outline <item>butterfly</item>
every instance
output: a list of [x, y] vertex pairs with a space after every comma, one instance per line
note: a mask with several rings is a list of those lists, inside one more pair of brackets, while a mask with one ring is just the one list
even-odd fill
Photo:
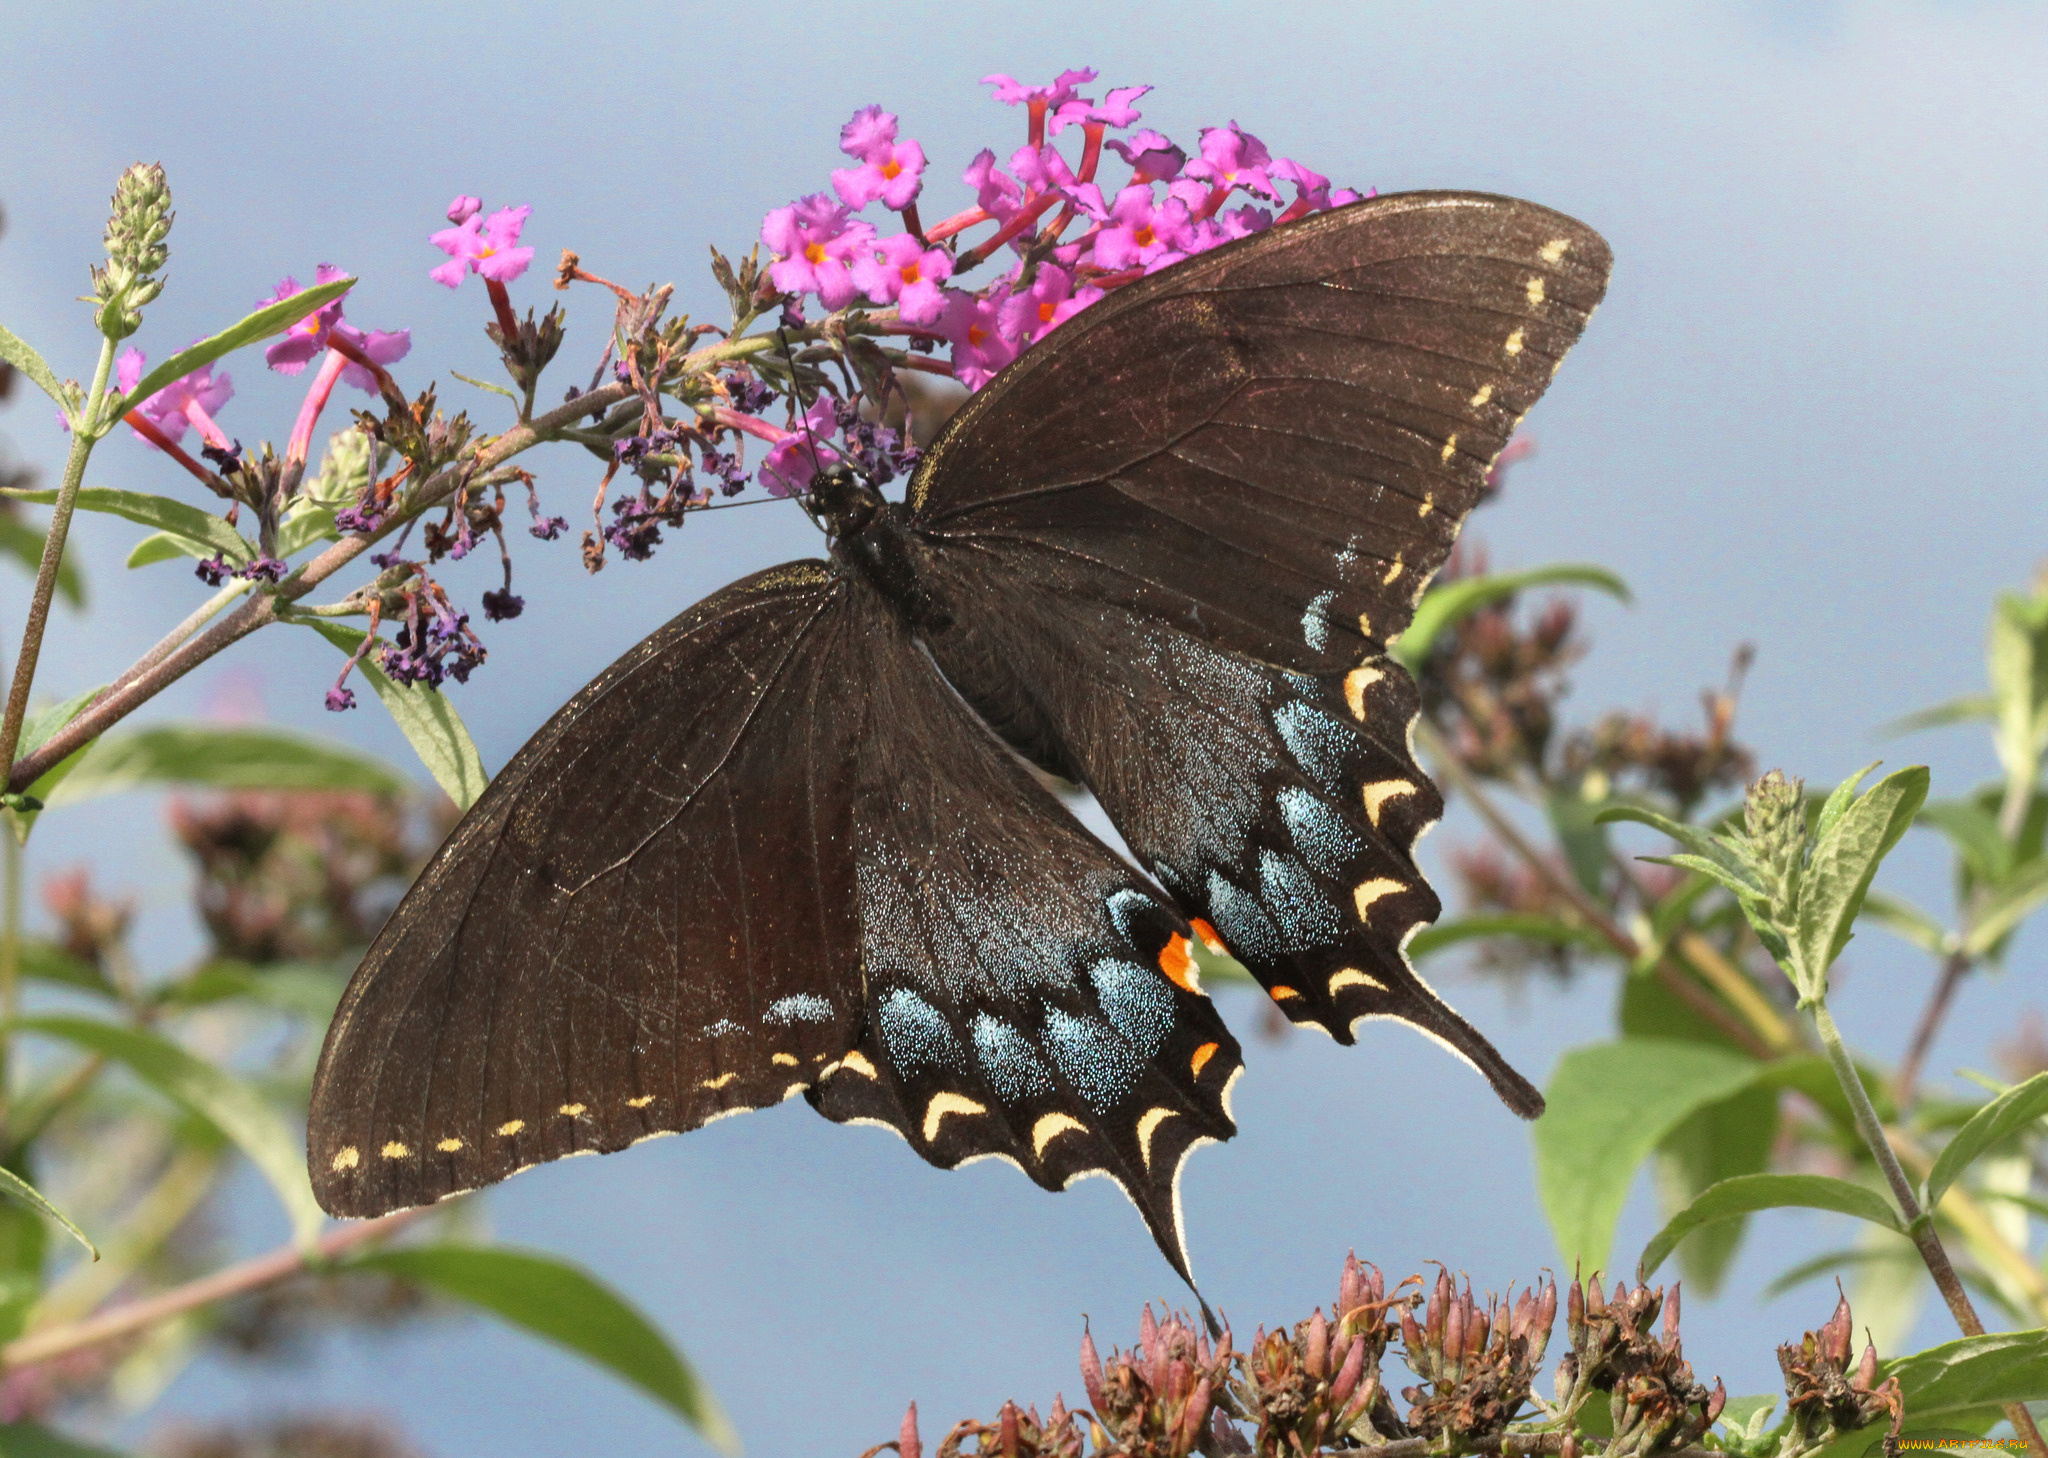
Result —
[[[1128, 1194], [1175, 1271], [1189, 1278], [1178, 1178], [1193, 1148], [1230, 1137], [1241, 1049], [1199, 986], [1195, 942], [1238, 958], [1290, 1019], [1348, 1044], [1366, 1019], [1405, 1021], [1476, 1066], [1514, 1113], [1534, 1118], [1542, 1096], [1416, 974], [1401, 949], [1441, 908], [1412, 855], [1443, 803], [1409, 748], [1418, 691], [1388, 652], [1481, 490], [1486, 472], [1588, 321], [1610, 271], [1607, 245], [1582, 223], [1528, 202], [1466, 192], [1382, 196], [1269, 229], [1129, 283], [1025, 351], [950, 419], [895, 502], [842, 471], [816, 481], [809, 506], [829, 531], [830, 556], [757, 571], [690, 608], [622, 657], [555, 714], [489, 785], [382, 928], [344, 994], [316, 1071], [307, 1139], [313, 1188], [329, 1213], [364, 1217], [434, 1201], [567, 1155], [609, 1151], [802, 1095], [829, 1120], [888, 1127], [936, 1166], [1004, 1158], [1048, 1190], [1103, 1174]], [[1044, 774], [1091, 790], [1136, 861], [1112, 851], [1066, 812]]]

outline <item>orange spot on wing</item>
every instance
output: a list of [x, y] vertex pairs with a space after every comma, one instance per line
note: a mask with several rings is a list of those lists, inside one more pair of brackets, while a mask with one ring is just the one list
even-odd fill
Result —
[[1297, 990], [1289, 986], [1281, 985], [1272, 987], [1269, 991], [1271, 997], [1277, 1001], [1283, 1001], [1297, 998], [1302, 995]]
[[1219, 955], [1227, 955], [1227, 947], [1213, 926], [1202, 918], [1193, 918], [1190, 924], [1197, 937], [1210, 951]]
[[1202, 1044], [1193, 1054], [1191, 1062], [1192, 1076], [1199, 1077], [1207, 1062], [1218, 1052], [1220, 1044], [1213, 1042]]
[[1194, 977], [1194, 966], [1189, 939], [1176, 932], [1159, 954], [1159, 965], [1169, 980], [1186, 991], [1198, 993], [1200, 989]]

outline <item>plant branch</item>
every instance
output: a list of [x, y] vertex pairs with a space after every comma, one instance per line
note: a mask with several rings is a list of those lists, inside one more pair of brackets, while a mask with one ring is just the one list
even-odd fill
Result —
[[1945, 959], [1935, 987], [1917, 1023], [1911, 1042], [1894, 1078], [1893, 1100], [1902, 1111], [1910, 1106], [1927, 1056], [1961, 981], [1971, 968], [1972, 960], [1966, 952], [1957, 949]]
[[[1813, 1015], [1825, 1051], [1853, 1111], [1858, 1130], [1886, 1178], [1913, 1241], [1960, 1329], [1966, 1337], [1983, 1335], [1984, 1327], [1940, 1240], [1933, 1219], [1921, 1209], [1914, 1184], [1906, 1174], [1824, 1000], [1813, 1005]], [[2048, 1458], [2048, 1447], [2023, 1404], [2011, 1403], [2002, 1407], [2006, 1416], [2031, 1445], [2038, 1458]]]
[[153, 1296], [22, 1337], [0, 1348], [0, 1371], [20, 1369], [137, 1333], [187, 1313], [312, 1270], [363, 1244], [383, 1239], [423, 1215], [430, 1207], [421, 1207], [334, 1229], [317, 1240], [310, 1249], [291, 1243]]
[[104, 339], [90, 392], [73, 425], [71, 443], [44, 544], [15, 672], [0, 725], [0, 750], [11, 767], [19, 750], [22, 729], [73, 512], [87, 462], [93, 448], [99, 418], [106, 405], [105, 390], [114, 357], [113, 339]]
[[[1426, 720], [1417, 720], [1415, 736], [1450, 782], [1465, 796], [1496, 837], [1584, 919], [1617, 954], [1633, 964], [1642, 954], [1642, 946], [1572, 879], [1548, 859], [1516, 827]], [[1697, 982], [1666, 959], [1660, 958], [1653, 969], [1661, 984], [1753, 1056], [1768, 1061], [1783, 1051], [1773, 1046]]]

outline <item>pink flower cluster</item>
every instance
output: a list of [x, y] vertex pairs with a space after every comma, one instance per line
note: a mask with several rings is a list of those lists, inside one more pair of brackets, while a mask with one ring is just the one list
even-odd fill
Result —
[[[841, 131], [840, 147], [855, 165], [832, 172], [832, 193], [814, 193], [766, 215], [761, 238], [776, 256], [769, 273], [776, 287], [800, 300], [814, 294], [827, 310], [896, 307], [899, 332], [950, 345], [949, 373], [976, 390], [1017, 354], [1114, 288], [1220, 244], [1360, 197], [1290, 158], [1274, 159], [1263, 143], [1234, 124], [1203, 130], [1196, 158], [1150, 128], [1110, 139], [1142, 119], [1135, 105], [1150, 87], [1112, 88], [1099, 103], [1079, 93], [1098, 73], [1081, 68], [1064, 72], [1048, 86], [1027, 86], [1004, 74], [986, 77], [997, 101], [1027, 109], [1027, 142], [1000, 168], [993, 149], [981, 150], [962, 173], [975, 204], [927, 229], [916, 211], [927, 163], [919, 143], [899, 138], [897, 117], [874, 105], [859, 110]], [[1017, 257], [1007, 272], [978, 288], [960, 288], [956, 280], [1006, 247]], [[1114, 151], [1131, 170], [1122, 187], [1106, 194], [1098, 174], [1105, 150]], [[877, 202], [899, 215], [904, 231], [886, 235], [855, 215]], [[1080, 156], [1072, 162], [1051, 140], [1072, 127], [1081, 131]], [[963, 234], [986, 223], [994, 231], [967, 248]], [[1240, 192], [1249, 200], [1226, 208]]]

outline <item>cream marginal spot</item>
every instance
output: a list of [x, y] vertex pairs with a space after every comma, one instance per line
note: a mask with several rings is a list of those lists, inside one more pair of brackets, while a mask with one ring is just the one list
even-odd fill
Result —
[[360, 1151], [352, 1145], [341, 1149], [333, 1156], [330, 1167], [333, 1172], [340, 1172], [357, 1167], [360, 1162]]
[[1344, 679], [1344, 691], [1347, 703], [1355, 718], [1363, 722], [1367, 717], [1364, 701], [1364, 692], [1384, 679], [1384, 670], [1368, 663], [1353, 670]]
[[1486, 405], [1491, 399], [1493, 392], [1493, 385], [1488, 383], [1482, 385], [1478, 391], [1469, 399], [1468, 406], [1475, 409]]
[[1526, 296], [1530, 307], [1538, 306], [1543, 302], [1545, 295], [1545, 281], [1540, 275], [1529, 279], [1526, 288]]
[[446, 1153], [456, 1152], [463, 1148], [463, 1142], [460, 1138], [450, 1137], [439, 1141], [435, 1147], [440, 1151]]
[[1159, 1126], [1167, 1119], [1176, 1115], [1177, 1111], [1166, 1107], [1154, 1107], [1146, 1112], [1137, 1123], [1137, 1132], [1141, 1155], [1145, 1166], [1149, 1172], [1151, 1160], [1150, 1143]]
[[1518, 355], [1522, 350], [1525, 334], [1525, 329], [1519, 327], [1508, 336], [1504, 346], [1505, 352], [1510, 355]]
[[987, 1113], [985, 1106], [955, 1092], [943, 1091], [934, 1096], [927, 1108], [923, 1122], [922, 1130], [925, 1143], [934, 1142], [943, 1118], [948, 1114], [975, 1115]]
[[1370, 909], [1379, 899], [1406, 889], [1401, 882], [1388, 878], [1381, 877], [1369, 880], [1359, 885], [1355, 892], [1356, 907], [1361, 920], [1370, 923]]
[[1373, 827], [1378, 828], [1382, 808], [1388, 799], [1415, 793], [1417, 787], [1411, 782], [1397, 778], [1366, 784], [1362, 787], [1363, 803]]
[[1328, 987], [1333, 996], [1346, 986], [1364, 986], [1383, 992], [1388, 990], [1381, 981], [1356, 968], [1341, 968], [1330, 977]]
[[1032, 1134], [1035, 1155], [1042, 1158], [1047, 1147], [1052, 1140], [1067, 1132], [1085, 1132], [1086, 1126], [1079, 1120], [1065, 1113], [1054, 1112], [1044, 1115], [1036, 1121]]
[[1549, 264], [1557, 264], [1571, 245], [1569, 239], [1556, 239], [1546, 244], [1538, 253], [1541, 260]]
[[382, 1157], [388, 1160], [407, 1158], [411, 1153], [410, 1148], [402, 1142], [394, 1140], [386, 1143], [381, 1150]]
[[498, 1126], [495, 1132], [502, 1137], [509, 1137], [520, 1133], [525, 1127], [525, 1121], [521, 1119], [512, 1119]]

